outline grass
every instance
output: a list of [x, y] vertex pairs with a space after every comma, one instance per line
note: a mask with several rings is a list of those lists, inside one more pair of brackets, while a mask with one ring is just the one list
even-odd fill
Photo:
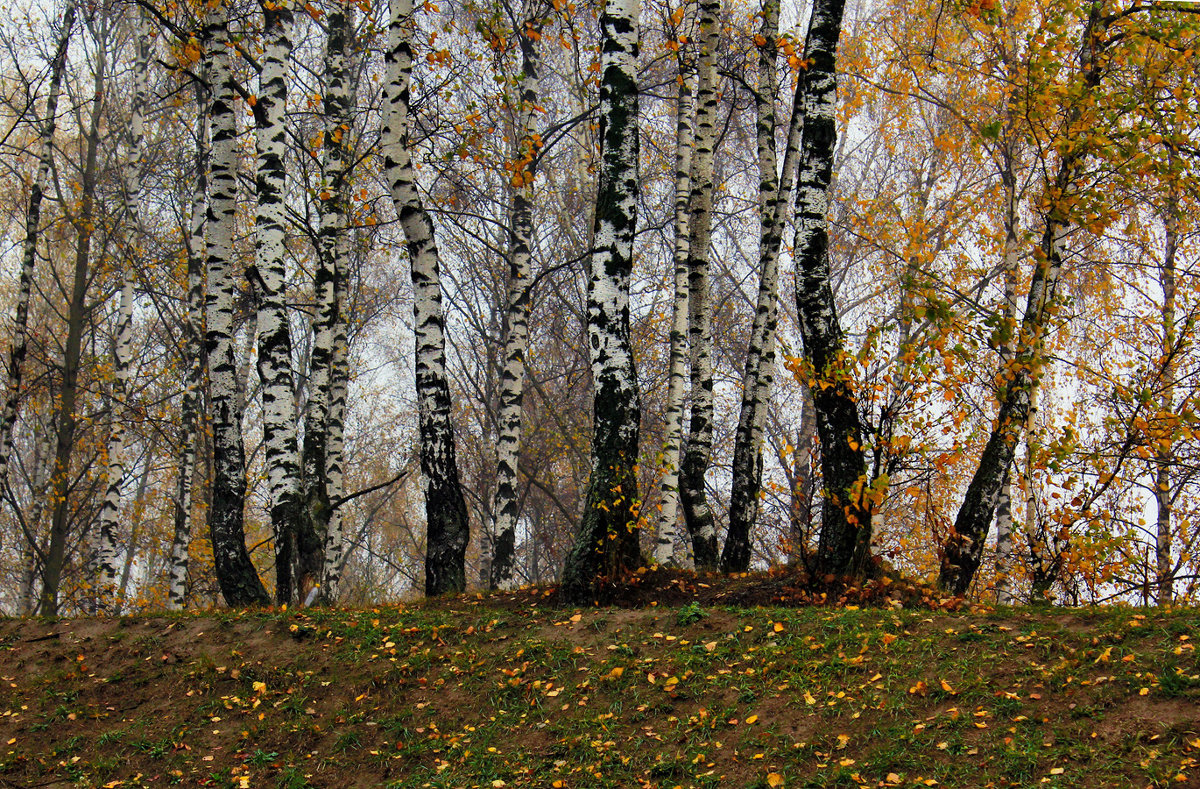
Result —
[[[234, 612], [0, 625], [0, 784], [52, 779], [86, 786], [122, 781], [120, 785], [490, 787], [769, 787], [994, 786], [1081, 787], [1195, 785], [1200, 779], [1200, 664], [1194, 647], [1200, 616], [1193, 610], [1005, 610], [970, 613], [838, 608], [739, 608], [693, 604], [640, 609], [554, 609], [530, 593], [520, 600], [467, 597], [407, 608]], [[54, 630], [63, 638], [36, 640]]]

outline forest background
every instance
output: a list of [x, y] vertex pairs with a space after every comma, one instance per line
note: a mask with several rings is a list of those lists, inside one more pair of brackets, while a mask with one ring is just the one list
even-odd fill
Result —
[[[4, 299], [14, 319], [0, 457], [0, 603], [6, 613], [71, 613], [271, 601], [361, 603], [459, 589], [585, 579], [642, 559], [733, 572], [794, 562], [815, 574], [898, 572], [986, 600], [1194, 602], [1197, 480], [1195, 216], [1196, 8], [1188, 4], [1055, 1], [780, 5], [538, 2], [426, 4], [68, 3], [11, 10], [3, 24]], [[597, 522], [621, 555], [589, 558]], [[604, 366], [623, 354], [633, 377]]]

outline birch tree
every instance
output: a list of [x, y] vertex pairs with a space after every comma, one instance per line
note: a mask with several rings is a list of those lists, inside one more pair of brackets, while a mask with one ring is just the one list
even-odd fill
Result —
[[500, 385], [496, 467], [497, 480], [494, 500], [493, 549], [490, 583], [492, 588], [512, 588], [514, 584], [515, 537], [519, 506], [517, 483], [524, 397], [525, 359], [529, 343], [528, 323], [531, 304], [531, 246], [533, 242], [534, 185], [541, 143], [537, 130], [540, 64], [537, 43], [541, 36], [538, 22], [531, 14], [530, 4], [526, 2], [517, 25], [516, 37], [520, 51], [521, 69], [518, 84], [518, 125], [514, 155], [509, 170], [510, 197], [508, 259], [508, 287], [504, 326], [504, 354]]
[[287, 129], [286, 122], [288, 71], [291, 48], [292, 11], [288, 0], [262, 2], [264, 49], [260, 60], [259, 89], [253, 109], [257, 127], [257, 212], [255, 222], [255, 262], [251, 272], [257, 286], [257, 367], [261, 384], [264, 456], [270, 501], [270, 515], [276, 550], [276, 601], [287, 604], [293, 598], [292, 575], [296, 519], [298, 515], [299, 471], [292, 366], [292, 344], [286, 298], [286, 247]]
[[688, 292], [691, 405], [688, 436], [681, 464], [680, 493], [697, 569], [715, 569], [719, 556], [714, 516], [707, 499], [705, 478], [711, 461], [713, 433], [712, 307], [709, 277], [714, 185], [713, 159], [716, 146], [719, 84], [716, 68], [716, 51], [720, 43], [720, 0], [701, 0], [699, 7], [699, 51], [697, 59], [698, 83], [696, 98], [695, 142], [692, 162], [688, 259]]
[[814, 0], [804, 51], [808, 65], [798, 81], [795, 106], [804, 108], [804, 123], [797, 177], [795, 253], [796, 263], [796, 297], [819, 439], [823, 487], [822, 525], [814, 570], [822, 574], [865, 574], [870, 571], [871, 507], [865, 496], [867, 484], [862, 428], [830, 276], [828, 216], [830, 183], [835, 149], [837, 85], [836, 56], [844, 7], [844, 0]]
[[381, 142], [392, 199], [406, 237], [414, 293], [415, 363], [421, 462], [425, 482], [426, 535], [425, 592], [431, 596], [465, 589], [465, 553], [469, 535], [466, 507], [459, 481], [445, 361], [440, 261], [433, 224], [419, 193], [409, 151], [409, 110], [412, 61], [411, 39], [414, 25], [412, 0], [392, 0], [385, 78], [384, 119]]
[[1090, 101], [1103, 75], [1104, 63], [1100, 56], [1107, 31], [1098, 0], [1088, 3], [1077, 63], [1081, 97], [1069, 105], [1065, 120], [1066, 144], [1047, 187], [1047, 207], [1041, 239], [1012, 358], [1000, 373], [1002, 387], [997, 418], [956, 518], [953, 530], [944, 550], [938, 585], [960, 596], [967, 592], [982, 559], [983, 549], [997, 501], [1030, 412], [1032, 399], [1045, 359], [1041, 344], [1053, 306], [1065, 255], [1065, 238], [1072, 221], [1072, 202], [1078, 192], [1089, 154], [1088, 137], [1076, 135], [1094, 107]]
[[590, 262], [587, 321], [594, 394], [591, 477], [575, 545], [568, 555], [561, 582], [562, 595], [573, 603], [590, 600], [601, 578], [615, 578], [640, 564], [636, 465], [640, 422], [640, 398], [629, 333], [629, 283], [633, 259], [633, 239], [637, 221], [639, 139], [636, 67], [639, 43], [640, 0], [606, 0], [600, 19], [601, 36], [600, 115], [601, 164], [593, 227], [594, 246]]
[[[676, 564], [675, 545], [679, 531], [680, 477], [684, 410], [687, 391], [689, 293], [688, 273], [689, 233], [689, 205], [694, 138], [694, 107], [695, 75], [684, 46], [675, 49], [677, 72], [673, 237], [672, 259], [673, 269], [672, 320], [669, 341], [669, 362], [662, 465], [661, 498], [654, 558], [658, 564]], [[681, 7], [683, 20], [687, 19], [686, 4]]]
[[735, 440], [730, 505], [730, 524], [721, 559], [721, 569], [725, 572], [745, 572], [749, 567], [751, 556], [751, 534], [758, 517], [763, 461], [762, 452], [763, 434], [774, 375], [778, 301], [779, 258], [791, 194], [803, 116], [800, 105], [793, 109], [781, 175], [777, 172], [778, 160], [776, 148], [778, 76], [776, 72], [779, 6], [777, 0], [764, 0], [761, 27], [756, 40], [759, 51], [759, 79], [755, 97], [757, 147], [759, 170], [759, 222], [760, 228], [759, 285], [743, 380], [743, 395]]
[[205, 263], [208, 251], [205, 242], [208, 177], [208, 98], [206, 84], [207, 73], [203, 70], [194, 85], [196, 107], [192, 199], [183, 234], [187, 271], [184, 318], [181, 333], [182, 355], [186, 371], [180, 411], [182, 438], [178, 464], [173, 531], [168, 561], [166, 605], [169, 610], [181, 610], [186, 604], [187, 580], [192, 529], [193, 489], [200, 458], [198, 450], [204, 426], [202, 407], [206, 365], [203, 347], [205, 334]]
[[[113, 356], [113, 381], [111, 391], [112, 424], [107, 446], [106, 493], [100, 513], [94, 563], [98, 587], [97, 597], [101, 607], [106, 608], [112, 603], [117, 584], [117, 565], [118, 549], [116, 539], [121, 501], [121, 491], [126, 475], [126, 434], [128, 382], [133, 342], [133, 317], [134, 283], [133, 260], [122, 262], [122, 284], [116, 317]], [[142, 10], [134, 10], [133, 40], [135, 49], [134, 87], [130, 112], [130, 137], [125, 176], [125, 217], [131, 231], [129, 235], [135, 238], [141, 227], [141, 169], [143, 165], [144, 118], [149, 76], [150, 32]]]
[[206, 305], [206, 348], [210, 366], [212, 426], [214, 450], [214, 474], [208, 522], [218, 584], [225, 600], [230, 606], [267, 605], [271, 601], [246, 550], [244, 530], [246, 471], [237, 367], [234, 350], [233, 317], [236, 288], [234, 249], [234, 226], [237, 210], [237, 167], [236, 78], [231, 65], [231, 45], [228, 28], [228, 7], [220, 3], [208, 10], [205, 20], [206, 66], [210, 78], [209, 115], [210, 128], [208, 201], [205, 234], [207, 282]]
[[0, 488], [6, 483], [9, 461], [13, 448], [13, 434], [21, 398], [22, 377], [27, 351], [29, 310], [34, 281], [41, 228], [41, 207], [53, 166], [54, 140], [57, 127], [58, 105], [68, 54], [68, 47], [75, 22], [76, 4], [68, 1], [63, 12], [57, 41], [51, 60], [44, 115], [39, 131], [37, 169], [32, 181], [26, 212], [21, 266], [18, 284], [13, 329], [8, 366], [7, 387], [3, 411], [0, 415]]

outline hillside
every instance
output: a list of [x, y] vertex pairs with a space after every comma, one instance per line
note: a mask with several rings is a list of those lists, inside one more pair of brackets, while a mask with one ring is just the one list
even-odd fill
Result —
[[725, 607], [695, 602], [634, 608], [563, 609], [549, 604], [549, 592], [533, 591], [486, 597], [469, 596], [420, 605], [362, 610], [257, 611], [0, 623], [0, 786], [505, 787], [1200, 786], [1200, 661], [1194, 648], [1200, 617], [1196, 611], [1096, 610], [933, 611], [919, 608]]

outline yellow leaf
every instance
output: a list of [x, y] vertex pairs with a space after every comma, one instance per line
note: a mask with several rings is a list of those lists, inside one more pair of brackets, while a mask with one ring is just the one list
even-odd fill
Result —
[[846, 748], [850, 740], [850, 736], [846, 734], [838, 734], [837, 737], [838, 743], [837, 748], [842, 749]]
[[778, 633], [783, 631], [785, 628], [782, 623], [776, 622], [774, 625], [774, 632]]
[[754, 724], [757, 721], [758, 717], [757, 715], [752, 715], [747, 717], [744, 721], [745, 724], [750, 725]]
[[957, 693], [949, 683], [943, 679], [944, 680], [940, 680], [940, 685], [942, 690], [952, 695], [956, 695]]
[[805, 691], [804, 696], [805, 703], [808, 705], [814, 705], [816, 702], [816, 700], [809, 691]]
[[784, 786], [785, 782], [783, 776], [778, 773], [769, 773], [766, 779], [768, 787], [772, 787], [772, 788]]

